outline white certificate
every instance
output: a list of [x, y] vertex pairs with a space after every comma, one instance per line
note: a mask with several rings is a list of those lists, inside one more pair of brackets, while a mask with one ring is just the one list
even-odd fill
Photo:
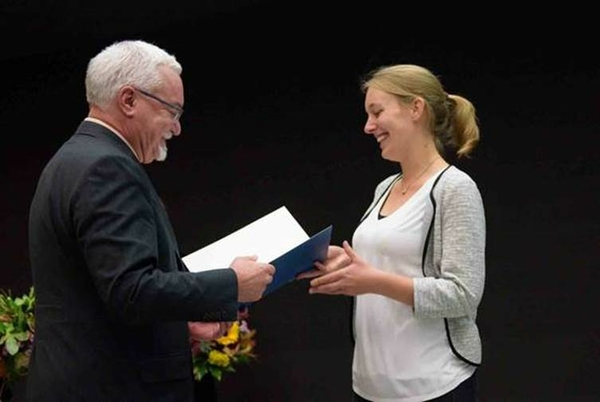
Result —
[[206, 246], [183, 257], [184, 262], [190, 271], [195, 272], [219, 268], [228, 268], [236, 256], [258, 255], [258, 261], [270, 262], [308, 239], [308, 235], [284, 205], [274, 211], [211, 244]]

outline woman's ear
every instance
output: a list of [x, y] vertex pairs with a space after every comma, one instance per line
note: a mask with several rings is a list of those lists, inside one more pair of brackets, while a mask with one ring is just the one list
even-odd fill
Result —
[[410, 106], [411, 114], [414, 120], [418, 120], [419, 119], [424, 115], [425, 111], [425, 102], [423, 98], [419, 96], [415, 97]]

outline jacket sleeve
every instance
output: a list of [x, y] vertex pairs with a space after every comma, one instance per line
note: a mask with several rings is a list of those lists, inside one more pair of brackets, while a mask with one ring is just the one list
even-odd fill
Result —
[[109, 314], [116, 319], [133, 323], [159, 321], [221, 321], [234, 320], [237, 315], [237, 283], [235, 274], [232, 269], [226, 268], [200, 273], [186, 272], [178, 269], [181, 263], [174, 237], [167, 219], [157, 216], [157, 209], [153, 203], [153, 191], [141, 167], [128, 158], [108, 157], [99, 160], [91, 166], [79, 184], [72, 198], [72, 212], [75, 232], [88, 270], [97, 291]]
[[468, 316], [475, 319], [484, 288], [485, 274], [485, 222], [484, 209], [480, 193], [475, 183], [467, 175], [450, 181], [440, 189], [434, 227], [432, 242], [435, 248], [433, 261], [435, 276], [414, 279], [414, 307], [415, 315], [421, 317], [455, 317]]

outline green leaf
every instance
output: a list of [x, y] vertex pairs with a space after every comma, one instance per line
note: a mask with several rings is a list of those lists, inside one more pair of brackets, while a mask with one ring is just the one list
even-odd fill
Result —
[[199, 381], [200, 380], [208, 373], [208, 371], [205, 365], [194, 365], [193, 370], [194, 378]]
[[29, 334], [26, 332], [19, 332], [13, 334], [15, 338], [19, 341], [23, 342], [28, 340], [29, 338]]
[[219, 381], [221, 381], [222, 377], [222, 373], [221, 370], [218, 369], [211, 366], [210, 368], [209, 366], [209, 371], [212, 376]]
[[18, 351], [19, 349], [19, 344], [15, 337], [11, 335], [9, 335], [6, 340], [6, 349], [9, 354], [14, 356]]
[[237, 361], [242, 364], [247, 364], [251, 361], [251, 357], [246, 355], [240, 355], [239, 357], [238, 355]]

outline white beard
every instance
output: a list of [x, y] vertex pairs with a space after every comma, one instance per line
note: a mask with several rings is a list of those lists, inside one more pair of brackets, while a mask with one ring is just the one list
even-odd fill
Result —
[[162, 143], [161, 143], [158, 148], [158, 154], [155, 159], [157, 161], [164, 161], [167, 157], [168, 150], [166, 144]]

